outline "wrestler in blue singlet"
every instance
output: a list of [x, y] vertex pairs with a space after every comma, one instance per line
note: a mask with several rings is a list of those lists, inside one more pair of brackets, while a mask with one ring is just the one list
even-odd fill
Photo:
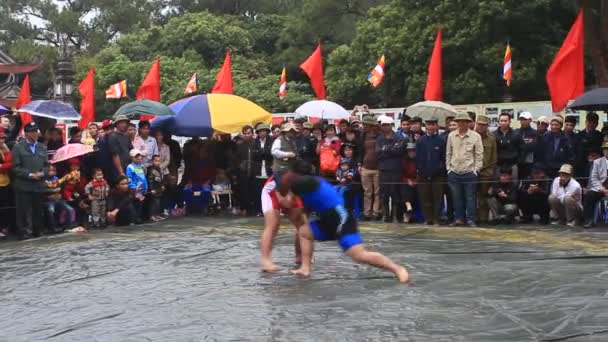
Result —
[[302, 176], [292, 184], [291, 189], [294, 194], [300, 197], [305, 207], [318, 215], [319, 219], [310, 222], [310, 228], [316, 240], [320, 241], [337, 240], [344, 251], [346, 251], [352, 247], [364, 243], [358, 231], [356, 221], [353, 216], [344, 206], [344, 199], [330, 183], [320, 177], [306, 176]]

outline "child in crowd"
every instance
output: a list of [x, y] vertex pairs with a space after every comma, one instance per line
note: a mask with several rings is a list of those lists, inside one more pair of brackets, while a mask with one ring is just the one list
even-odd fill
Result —
[[405, 212], [404, 219], [405, 223], [410, 223], [412, 220], [412, 214], [416, 197], [416, 181], [417, 173], [415, 161], [416, 159], [416, 143], [408, 143], [406, 146], [406, 156], [402, 159], [401, 190], [402, 201], [405, 207]]
[[339, 187], [346, 187], [351, 184], [355, 174], [355, 170], [351, 168], [351, 164], [350, 160], [346, 158], [342, 158], [340, 163], [340, 167], [336, 173], [336, 179], [339, 183]]
[[117, 178], [116, 186], [110, 193], [107, 199], [107, 209], [106, 216], [108, 224], [116, 224], [117, 226], [126, 225], [132, 225], [140, 221], [134, 203], [139, 201], [133, 198], [133, 194], [130, 190], [130, 180], [125, 176], [122, 175]]
[[164, 177], [165, 190], [163, 193], [163, 207], [165, 212], [165, 216], [170, 215], [174, 217], [180, 217], [185, 214], [184, 205], [184, 200], [182, 195], [183, 189], [177, 182], [177, 177], [170, 174]]
[[165, 219], [166, 217], [162, 216], [161, 210], [161, 206], [160, 201], [164, 190], [164, 186], [162, 180], [163, 178], [160, 166], [160, 155], [156, 155], [152, 157], [151, 164], [147, 171], [147, 178], [149, 189], [148, 195], [149, 213], [152, 221], [157, 222]]
[[97, 228], [106, 228], [106, 200], [109, 194], [109, 186], [107, 182], [104, 178], [103, 171], [97, 168], [93, 170], [93, 180], [86, 185], [85, 191], [91, 204], [91, 213], [93, 226]]
[[137, 149], [132, 149], [130, 152], [132, 163], [127, 166], [126, 171], [126, 175], [129, 181], [129, 187], [133, 193], [135, 199], [134, 199], [133, 203], [136, 212], [135, 223], [142, 223], [142, 214], [143, 202], [145, 199], [145, 194], [148, 190], [148, 184], [143, 164], [143, 152]]
[[64, 201], [67, 201], [70, 206], [76, 210], [76, 218], [81, 224], [85, 224], [88, 216], [88, 212], [90, 207], [87, 200], [84, 196], [84, 188], [88, 182], [81, 172], [81, 164], [79, 158], [73, 158], [68, 160], [68, 173], [64, 176], [65, 182], [62, 193]]
[[[76, 227], [76, 214], [74, 208], [68, 204], [65, 200], [62, 199], [61, 190], [61, 186], [66, 182], [67, 176], [60, 179], [57, 176], [57, 170], [55, 165], [49, 165], [48, 174], [46, 181], [47, 191], [47, 210], [49, 226], [49, 231], [52, 233], [58, 233], [62, 232], [64, 227], [71, 228]], [[65, 216], [63, 227], [58, 223], [57, 214]]]

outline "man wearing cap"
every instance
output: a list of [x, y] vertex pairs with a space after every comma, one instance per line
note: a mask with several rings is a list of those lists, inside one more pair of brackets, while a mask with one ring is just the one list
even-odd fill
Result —
[[588, 184], [589, 191], [585, 194], [584, 201], [584, 217], [585, 221], [584, 228], [590, 228], [594, 226], [596, 207], [597, 203], [608, 195], [608, 142], [604, 142], [602, 145], [603, 156], [593, 162], [591, 173]]
[[577, 146], [575, 162], [575, 175], [582, 178], [581, 183], [582, 186], [586, 186], [587, 182], [583, 177], [588, 177], [589, 173], [588, 161], [587, 157], [592, 149], [601, 146], [603, 141], [603, 136], [597, 129], [599, 120], [599, 116], [593, 112], [587, 114], [585, 122], [585, 129], [579, 132], [576, 137]]
[[520, 142], [519, 151], [520, 149], [518, 164], [518, 175], [519, 179], [525, 179], [530, 176], [532, 167], [534, 163], [534, 154], [537, 148], [538, 142], [538, 132], [530, 126], [532, 120], [532, 116], [530, 112], [525, 111], [520, 113], [518, 118], [520, 123], [520, 128], [515, 131], [520, 138]]
[[566, 224], [569, 226], [575, 226], [582, 215], [582, 189], [579, 183], [573, 178], [573, 167], [568, 164], [564, 164], [558, 169], [559, 176], [552, 182], [551, 193], [548, 200], [552, 210], [556, 213], [558, 220], [556, 223], [562, 224]]
[[439, 129], [437, 117], [432, 116], [425, 120], [426, 128], [426, 132], [418, 141], [415, 145], [416, 151], [417, 188], [425, 219], [427, 225], [439, 225], [441, 217], [441, 204], [443, 200], [445, 177], [445, 152], [446, 142], [445, 137], [439, 134]]
[[294, 124], [288, 122], [283, 125], [281, 129], [281, 133], [280, 137], [274, 140], [271, 149], [271, 153], [274, 159], [272, 170], [275, 174], [275, 178], [280, 177], [281, 174], [289, 170], [290, 167], [297, 158], [297, 154], [296, 135], [298, 131]]
[[489, 219], [489, 215], [488, 191], [492, 182], [495, 180], [497, 160], [497, 153], [496, 138], [492, 135], [488, 133], [488, 128], [489, 120], [487, 116], [483, 115], [476, 116], [476, 132], [482, 137], [483, 153], [483, 160], [482, 167], [479, 173], [479, 185], [477, 193], [478, 208], [479, 208], [477, 217], [480, 224], [487, 224]]
[[483, 146], [481, 136], [476, 132], [469, 129], [471, 118], [465, 113], [460, 113], [454, 118], [458, 125], [458, 129], [448, 135], [446, 150], [446, 164], [448, 175], [448, 183], [450, 187], [455, 209], [455, 220], [452, 226], [458, 226], [466, 224], [471, 227], [476, 227], [476, 197], [477, 185], [479, 173], [483, 165]]
[[496, 139], [498, 161], [497, 162], [497, 168], [503, 168], [508, 167], [512, 170], [511, 175], [515, 181], [518, 179], [518, 171], [517, 164], [519, 159], [521, 142], [521, 138], [511, 127], [511, 116], [507, 113], [501, 113], [499, 116], [499, 128], [493, 133]]
[[401, 161], [405, 152], [407, 141], [393, 131], [394, 119], [388, 116], [384, 116], [380, 121], [381, 127], [381, 132], [378, 136], [376, 142], [376, 153], [378, 161], [380, 188], [380, 193], [382, 200], [384, 222], [391, 222], [395, 219], [399, 222], [403, 222], [404, 209], [401, 199], [400, 187], [401, 173]]
[[378, 135], [378, 123], [372, 115], [365, 115], [363, 119], [364, 130], [359, 138], [359, 142], [356, 150], [361, 152], [357, 154], [359, 172], [361, 176], [361, 180], [363, 189], [364, 203], [364, 214], [363, 219], [368, 220], [374, 218], [378, 220], [382, 218], [380, 194], [378, 163], [376, 151], [376, 144]]
[[548, 131], [548, 128], [550, 124], [550, 119], [546, 116], [540, 116], [537, 121], [537, 131], [539, 138], [539, 142], [541, 138], [541, 137], [545, 135]]
[[536, 160], [542, 162], [545, 167], [545, 171], [548, 177], [552, 178], [556, 177], [559, 169], [564, 164], [569, 164], [574, 160], [573, 152], [570, 148], [570, 144], [568, 140], [562, 132], [563, 120], [560, 116], [553, 116], [550, 122], [551, 131], [543, 135], [537, 151]]
[[125, 115], [120, 115], [115, 118], [115, 125], [116, 131], [108, 137], [108, 146], [111, 157], [111, 164], [114, 168], [111, 168], [110, 179], [113, 184], [120, 175], [125, 175], [125, 169], [130, 163], [130, 157], [129, 153], [132, 148], [132, 144], [127, 132], [129, 125], [129, 120]]
[[46, 148], [43, 144], [38, 143], [39, 134], [39, 129], [35, 122], [31, 122], [24, 127], [25, 139], [19, 143], [15, 144], [12, 151], [15, 181], [14, 185], [16, 205], [16, 218], [18, 235], [20, 239], [24, 239], [32, 237], [32, 235], [39, 236], [43, 234], [43, 221], [42, 200], [46, 187], [44, 181], [48, 171], [48, 156]]

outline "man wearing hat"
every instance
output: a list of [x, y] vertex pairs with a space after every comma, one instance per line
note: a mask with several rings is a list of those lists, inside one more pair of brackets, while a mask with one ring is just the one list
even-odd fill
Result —
[[376, 152], [378, 161], [378, 165], [380, 185], [380, 193], [382, 200], [384, 222], [393, 222], [395, 219], [398, 223], [403, 222], [404, 213], [400, 189], [401, 171], [402, 167], [401, 163], [402, 157], [405, 153], [407, 141], [393, 131], [394, 121], [392, 117], [386, 116], [380, 120], [381, 128], [381, 133], [378, 135], [376, 143]]
[[520, 123], [520, 128], [516, 130], [516, 132], [520, 139], [518, 166], [518, 175], [519, 179], [524, 179], [529, 177], [534, 163], [534, 154], [537, 148], [539, 139], [537, 131], [530, 126], [532, 119], [532, 115], [529, 111], [520, 112], [518, 119]]
[[313, 173], [315, 173], [318, 168], [318, 157], [316, 152], [316, 148], [319, 141], [312, 133], [314, 126], [311, 122], [304, 122], [302, 126], [302, 132], [300, 136], [299, 140], [297, 140], [298, 154], [299, 157], [308, 163], [313, 166]]
[[559, 176], [554, 179], [551, 188], [551, 193], [548, 200], [551, 208], [556, 214], [558, 219], [558, 223], [562, 225], [575, 226], [577, 222], [582, 216], [583, 211], [582, 202], [582, 189], [580, 185], [573, 177], [573, 167], [568, 164], [564, 164], [558, 169]]
[[415, 146], [416, 150], [417, 188], [425, 219], [427, 225], [439, 225], [441, 217], [441, 204], [443, 200], [445, 177], [445, 153], [446, 141], [444, 136], [439, 134], [439, 127], [437, 117], [431, 116], [425, 121], [426, 127], [426, 132], [418, 141]]
[[550, 119], [546, 116], [540, 116], [537, 121], [537, 134], [538, 132], [539, 139], [548, 132], [548, 128], [550, 124]]
[[15, 177], [14, 185], [16, 206], [16, 218], [18, 235], [20, 239], [24, 239], [32, 237], [32, 235], [39, 236], [43, 234], [43, 221], [42, 200], [46, 187], [44, 181], [48, 171], [48, 156], [47, 151], [44, 145], [38, 142], [39, 134], [39, 129], [35, 122], [31, 122], [24, 127], [25, 139], [14, 146], [12, 151], [13, 161], [13, 169]]
[[608, 142], [604, 142], [602, 145], [603, 157], [596, 159], [593, 163], [588, 184], [589, 191], [585, 194], [584, 201], [584, 217], [585, 221], [584, 228], [590, 228], [594, 226], [595, 216], [595, 211], [597, 203], [608, 195]]
[[[272, 173], [272, 166], [273, 158], [271, 153], [271, 149], [273, 141], [272, 137], [269, 136], [270, 132], [270, 125], [263, 123], [261, 123], [255, 126], [256, 133], [254, 153], [254, 159], [256, 162], [257, 167], [255, 171], [256, 178], [258, 179], [258, 192], [262, 190], [263, 185]], [[258, 200], [256, 203], [256, 208], [261, 211], [261, 204]]]
[[115, 125], [116, 131], [108, 137], [108, 147], [110, 152], [111, 158], [110, 162], [113, 167], [111, 170], [110, 177], [112, 184], [121, 175], [125, 175], [125, 169], [130, 163], [130, 157], [129, 152], [133, 147], [127, 132], [130, 121], [125, 115], [120, 115], [115, 118]]
[[538, 153], [535, 159], [540, 162], [545, 166], [545, 171], [548, 177], [552, 178], [556, 177], [559, 169], [564, 164], [571, 164], [574, 159], [574, 155], [569, 142], [562, 132], [563, 120], [560, 116], [555, 116], [551, 118], [550, 125], [550, 132], [549, 132], [542, 136], [541, 142], [537, 151]]
[[280, 137], [274, 140], [271, 149], [271, 153], [274, 159], [272, 170], [277, 176], [289, 170], [290, 167], [297, 158], [296, 134], [299, 132], [294, 124], [288, 122], [283, 125], [281, 129], [281, 133]]
[[378, 220], [382, 218], [382, 211], [380, 197], [380, 191], [379, 178], [378, 163], [376, 151], [376, 143], [378, 135], [378, 123], [372, 115], [364, 115], [363, 120], [364, 130], [359, 139], [359, 144], [356, 150], [361, 152], [357, 154], [363, 190], [364, 202], [364, 214], [363, 219], [368, 220], [374, 218]]
[[489, 118], [484, 115], [478, 115], [476, 118], [476, 132], [482, 137], [483, 153], [483, 160], [482, 167], [479, 174], [479, 181], [480, 181], [477, 194], [478, 206], [478, 220], [480, 224], [487, 224], [489, 219], [489, 199], [488, 191], [495, 178], [497, 162], [497, 147], [496, 138], [492, 135], [488, 133]]
[[454, 118], [459, 128], [448, 135], [446, 150], [446, 164], [448, 175], [448, 181], [454, 204], [455, 210], [455, 220], [452, 226], [460, 226], [465, 224], [470, 227], [476, 227], [476, 212], [477, 205], [476, 200], [477, 185], [479, 173], [483, 165], [483, 146], [481, 136], [476, 132], [469, 129], [471, 119], [467, 113], [460, 113]]

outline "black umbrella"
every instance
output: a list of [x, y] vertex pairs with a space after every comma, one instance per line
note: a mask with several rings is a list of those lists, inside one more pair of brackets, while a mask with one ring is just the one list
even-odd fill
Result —
[[577, 98], [575, 100], [569, 107], [574, 110], [599, 111], [608, 111], [608, 88], [597, 88], [583, 94]]

